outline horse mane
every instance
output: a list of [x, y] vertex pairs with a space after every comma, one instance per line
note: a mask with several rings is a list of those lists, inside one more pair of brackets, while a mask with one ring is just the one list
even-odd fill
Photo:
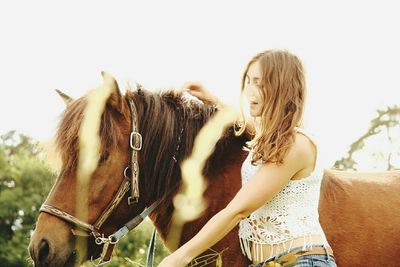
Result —
[[[141, 174], [146, 182], [143, 188], [149, 192], [153, 191], [156, 199], [163, 197], [169, 190], [177, 185], [181, 178], [181, 169], [176, 166], [191, 154], [194, 143], [195, 137], [208, 120], [214, 115], [216, 111], [215, 107], [204, 104], [198, 101], [183, 97], [182, 93], [174, 90], [159, 91], [154, 93], [144, 90], [133, 91], [128, 90], [125, 98], [134, 100], [139, 113], [139, 130], [143, 135], [143, 147], [140, 158], [145, 158], [147, 162], [140, 162]], [[203, 176], [212, 176], [214, 172], [218, 169], [216, 165], [224, 156], [227, 157], [224, 151], [235, 137], [231, 126], [219, 141], [214, 152], [207, 161], [203, 171]], [[174, 156], [177, 162], [174, 162]]]
[[[179, 184], [181, 177], [181, 171], [178, 165], [191, 154], [196, 135], [208, 120], [218, 111], [213, 107], [192, 99], [184, 97], [182, 93], [174, 90], [152, 92], [142, 89], [134, 90], [128, 89], [123, 97], [125, 101], [133, 100], [137, 109], [138, 117], [138, 128], [143, 137], [143, 147], [139, 154], [140, 178], [140, 187], [142, 192], [152, 192], [152, 194], [146, 193], [148, 203], [162, 197], [172, 188]], [[63, 170], [73, 171], [77, 168], [79, 149], [79, 131], [85, 109], [87, 105], [87, 94], [69, 104], [62, 115], [56, 136], [56, 145], [63, 162]], [[129, 126], [130, 122], [106, 105], [105, 110], [102, 115], [100, 129], [101, 147], [100, 151], [103, 152], [111, 147], [116, 147], [122, 136], [129, 136], [129, 132], [123, 132], [124, 127], [120, 127], [122, 118]], [[226, 151], [233, 142], [244, 144], [244, 137], [236, 138], [232, 127], [229, 128], [218, 142], [214, 152], [207, 161], [202, 174], [206, 176], [213, 176], [219, 169], [217, 165], [223, 160], [229, 160]]]

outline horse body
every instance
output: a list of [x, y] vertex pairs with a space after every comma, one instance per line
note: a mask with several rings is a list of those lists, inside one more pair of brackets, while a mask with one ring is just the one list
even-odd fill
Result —
[[[125, 167], [129, 164], [129, 139], [132, 117], [129, 111], [127, 100], [133, 100], [137, 108], [139, 119], [139, 131], [143, 136], [143, 149], [139, 155], [140, 176], [139, 185], [141, 195], [138, 203], [129, 206], [124, 198], [98, 231], [108, 236], [156, 200], [168, 196], [150, 217], [164, 241], [169, 232], [173, 208], [172, 199], [181, 178], [179, 163], [190, 154], [196, 134], [213, 114], [212, 107], [183, 99], [182, 95], [175, 92], [156, 94], [141, 90], [133, 92], [129, 91], [122, 97], [115, 80], [110, 83], [113, 88], [102, 116], [100, 132], [101, 144], [101, 159], [89, 182], [89, 193], [88, 197], [89, 209], [88, 223], [93, 224], [108, 205], [124, 180], [123, 175]], [[400, 232], [400, 217], [394, 212], [400, 203], [397, 193], [400, 188], [400, 173], [379, 174], [391, 177], [386, 183], [379, 179], [349, 179], [356, 176], [364, 178], [369, 175], [344, 173], [330, 171], [325, 174], [322, 185], [319, 211], [321, 224], [334, 251], [339, 266], [378, 266], [382, 261], [387, 266], [396, 266], [396, 259], [400, 252], [400, 246], [396, 239]], [[241, 186], [240, 167], [247, 154], [243, 149], [245, 141], [244, 137], [235, 137], [231, 128], [225, 134], [217, 144], [215, 151], [208, 160], [203, 171], [208, 183], [208, 187], [204, 194], [209, 205], [200, 218], [184, 225], [180, 242], [180, 246], [195, 235], [210, 218], [229, 203]], [[84, 261], [92, 256], [97, 257], [100, 251], [91, 238], [84, 235], [71, 232], [72, 226], [67, 222], [50, 214], [40, 213], [36, 227], [31, 239], [30, 254], [36, 266], [73, 266]], [[75, 214], [76, 196], [81, 193], [76, 187], [76, 169], [79, 147], [78, 133], [87, 99], [84, 97], [74, 101], [70, 101], [61, 121], [57, 137], [57, 143], [61, 153], [63, 164], [60, 174], [46, 201], [71, 214]], [[223, 266], [246, 267], [251, 263], [241, 254], [237, 227], [211, 249], [222, 253]], [[76, 247], [76, 241], [83, 237], [88, 245], [87, 255], [81, 255]], [[205, 266], [214, 266], [214, 262]]]
[[328, 240], [334, 251], [338, 266], [400, 266], [398, 258], [400, 254], [400, 214], [397, 210], [400, 206], [400, 172], [396, 171], [376, 173], [347, 172], [334, 170], [326, 170], [321, 187], [321, 194], [319, 207], [320, 221]]

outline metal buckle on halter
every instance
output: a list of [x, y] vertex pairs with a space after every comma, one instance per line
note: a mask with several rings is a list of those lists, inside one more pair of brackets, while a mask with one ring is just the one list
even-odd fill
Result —
[[100, 236], [95, 237], [95, 244], [100, 246], [101, 245], [106, 244], [109, 240], [109, 238], [104, 237], [104, 234], [103, 234]]
[[[134, 203], [138, 203], [139, 201], [139, 197], [137, 197], [129, 196], [127, 200], [129, 206], [130, 205]], [[129, 180], [130, 178], [128, 174], [128, 172], [131, 168], [129, 166], [125, 168], [124, 173], [124, 177]]]
[[130, 177], [129, 177], [127, 172], [129, 172], [127, 171], [131, 169], [130, 166], [127, 166], [124, 170], [124, 172], [123, 173], [125, 178], [129, 180]]
[[101, 254], [100, 257], [96, 263], [93, 258], [94, 257], [91, 257], [91, 261], [92, 265], [97, 266], [101, 266], [106, 264], [110, 262], [111, 260], [112, 251], [113, 251], [115, 245], [119, 242], [120, 238], [127, 234], [128, 230], [126, 226], [120, 229], [120, 230], [106, 238], [103, 233], [101, 236], [96, 236], [95, 241], [96, 245], [103, 245], [103, 249]]
[[137, 151], [140, 151], [142, 147], [142, 135], [140, 133], [136, 132], [131, 132], [130, 137], [130, 147], [133, 149]]
[[138, 197], [134, 197], [130, 196], [128, 198], [128, 205], [131, 205], [133, 203], [138, 203], [139, 202], [139, 198]]

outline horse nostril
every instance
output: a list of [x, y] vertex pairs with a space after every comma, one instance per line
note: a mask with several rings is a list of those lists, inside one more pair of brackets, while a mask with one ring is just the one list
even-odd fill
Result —
[[49, 244], [47, 240], [43, 239], [40, 244], [39, 247], [39, 253], [38, 258], [39, 256], [39, 262], [43, 265], [48, 257], [49, 253]]

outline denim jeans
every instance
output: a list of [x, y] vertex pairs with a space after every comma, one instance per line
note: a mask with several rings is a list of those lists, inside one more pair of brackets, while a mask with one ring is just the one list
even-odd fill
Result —
[[[318, 254], [314, 255], [311, 255], [299, 256], [294, 264], [289, 265], [285, 265], [285, 266], [290, 267], [337, 267], [335, 260], [333, 257], [327, 254], [323, 255], [324, 254]], [[257, 264], [252, 264], [248, 266], [251, 267], [270, 267], [274, 266], [273, 261], [277, 259], [281, 256], [291, 252], [292, 251], [299, 249], [297, 248], [293, 248], [288, 252], [282, 253], [265, 261], [261, 262]], [[325, 247], [322, 245], [313, 245], [313, 247]], [[277, 263], [275, 267], [282, 266]]]

